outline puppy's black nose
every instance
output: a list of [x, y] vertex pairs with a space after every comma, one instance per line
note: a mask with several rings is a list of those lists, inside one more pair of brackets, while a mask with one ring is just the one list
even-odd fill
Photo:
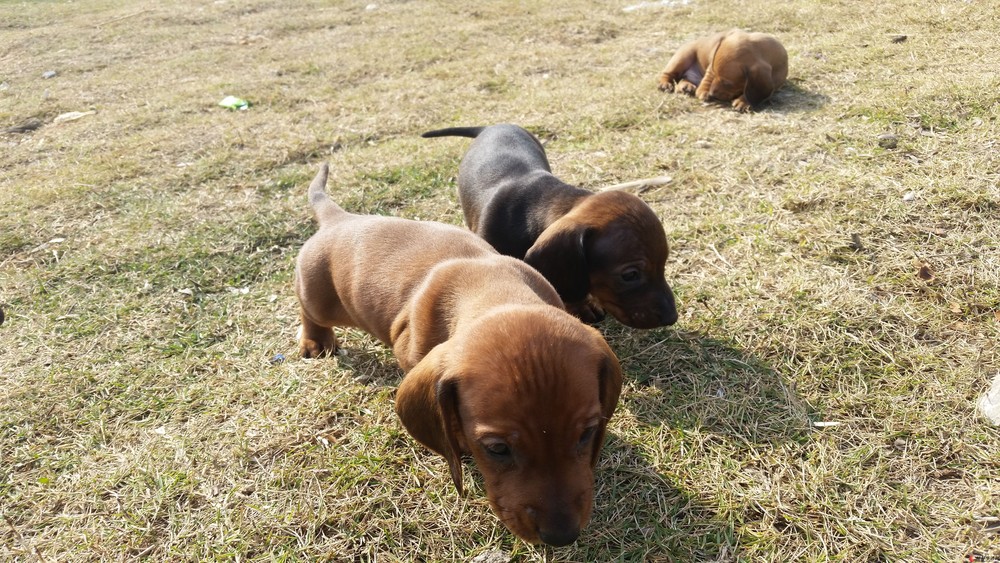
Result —
[[554, 547], [562, 547], [572, 544], [579, 536], [579, 529], [574, 527], [569, 527], [552, 530], [548, 530], [538, 529], [539, 537], [544, 543]]
[[668, 289], [665, 297], [661, 303], [659, 310], [659, 314], [660, 320], [663, 326], [669, 326], [675, 324], [678, 319], [678, 313], [672, 292]]

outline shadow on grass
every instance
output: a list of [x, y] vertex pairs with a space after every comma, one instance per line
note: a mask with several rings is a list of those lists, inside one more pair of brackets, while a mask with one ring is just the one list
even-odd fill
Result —
[[627, 387], [622, 399], [632, 414], [645, 424], [697, 430], [733, 438], [742, 443], [772, 443], [801, 439], [809, 429], [809, 416], [813, 411], [766, 361], [747, 353], [728, 342], [701, 334], [667, 329], [638, 332], [617, 326], [605, 330], [606, 337], [619, 354]]
[[697, 561], [726, 560], [724, 555], [736, 542], [732, 526], [719, 518], [714, 508], [678, 487], [648, 460], [641, 447], [627, 442], [613, 434], [608, 437], [597, 471], [594, 510], [591, 521], [578, 542], [569, 548], [556, 550], [556, 560], [579, 561]]
[[761, 109], [782, 113], [808, 112], [817, 110], [829, 103], [830, 99], [827, 95], [806, 89], [800, 81], [792, 79], [779, 89]]
[[[608, 322], [600, 328], [618, 355], [626, 378], [618, 412], [626, 419], [621, 430], [610, 434], [597, 473], [598, 491], [593, 519], [586, 534], [572, 548], [556, 551], [562, 559], [585, 561], [612, 553], [618, 561], [658, 561], [729, 560], [739, 554], [739, 533], [735, 527], [742, 518], [723, 513], [732, 511], [693, 489], [706, 478], [699, 473], [709, 470], [688, 454], [693, 451], [715, 451], [708, 456], [715, 459], [729, 450], [807, 439], [811, 409], [766, 361], [749, 354], [728, 342], [701, 334], [670, 329], [636, 331]], [[639, 425], [630, 427], [627, 420], [630, 414]]]
[[336, 328], [335, 332], [339, 343], [345, 353], [337, 355], [337, 362], [339, 367], [355, 372], [354, 381], [368, 386], [378, 388], [390, 388], [395, 389], [401, 382], [404, 375], [390, 349], [373, 337], [362, 339], [355, 336], [366, 334], [358, 329], [352, 329], [351, 340], [346, 342], [344, 338], [344, 329]]

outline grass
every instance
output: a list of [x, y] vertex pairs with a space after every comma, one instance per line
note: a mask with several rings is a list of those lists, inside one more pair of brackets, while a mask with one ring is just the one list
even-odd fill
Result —
[[[249, 1], [209, 3], [87, 0], [80, 2], [5, 2], [0, 37], [0, 129], [38, 117], [45, 125], [29, 133], [0, 133], [0, 367], [0, 560], [466, 561], [491, 554], [512, 561], [913, 561], [1000, 560], [1000, 431], [976, 413], [974, 402], [1000, 371], [1000, 177], [996, 145], [1000, 132], [1000, 56], [994, 48], [1000, 9], [989, 2], [742, 2], [716, 0], [622, 10], [634, 2], [492, 3]], [[296, 250], [314, 229], [304, 192], [320, 161], [332, 162], [329, 192], [351, 210], [462, 224], [453, 182], [467, 139], [420, 139], [425, 129], [518, 122], [544, 138], [555, 173], [589, 189], [667, 173], [673, 182], [641, 194], [663, 219], [673, 252], [666, 268], [682, 309], [677, 327], [641, 332], [607, 321], [601, 328], [626, 370], [626, 385], [599, 468], [594, 518], [576, 545], [552, 551], [527, 545], [512, 537], [489, 511], [476, 470], [467, 466], [468, 494], [456, 495], [444, 463], [407, 436], [391, 409], [400, 374], [388, 350], [360, 331], [342, 331], [346, 356], [306, 362], [295, 355], [296, 303], [290, 284]], [[655, 78], [675, 48], [692, 37], [731, 26], [775, 33], [790, 51], [790, 81], [769, 107], [749, 116], [656, 90]], [[229, 93], [250, 99], [251, 110], [230, 113], [215, 104]], [[53, 125], [62, 112], [91, 110], [96, 114]], [[895, 149], [878, 145], [883, 133], [897, 135]]]

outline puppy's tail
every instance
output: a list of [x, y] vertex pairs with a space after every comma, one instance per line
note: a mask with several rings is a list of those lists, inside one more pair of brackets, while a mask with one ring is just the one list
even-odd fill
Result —
[[321, 226], [329, 222], [339, 215], [346, 212], [330, 199], [325, 192], [329, 169], [329, 163], [323, 163], [319, 171], [311, 183], [308, 190], [309, 202], [315, 213], [317, 220]]
[[486, 128], [484, 127], [451, 127], [453, 128], [448, 128], [430, 131], [424, 133], [420, 136], [424, 138], [429, 138], [451, 136], [457, 136], [475, 138]]

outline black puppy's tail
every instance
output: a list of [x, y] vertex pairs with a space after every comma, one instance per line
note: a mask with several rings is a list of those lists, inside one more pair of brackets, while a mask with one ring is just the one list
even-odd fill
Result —
[[453, 128], [448, 128], [430, 131], [424, 133], [420, 136], [424, 138], [429, 138], [451, 136], [457, 136], [475, 138], [486, 128], [484, 127], [451, 127]]
[[333, 220], [336, 216], [346, 213], [343, 209], [331, 200], [325, 192], [329, 169], [329, 163], [323, 163], [319, 171], [309, 186], [308, 193], [309, 200], [316, 216], [317, 220], [321, 227], [325, 224]]

